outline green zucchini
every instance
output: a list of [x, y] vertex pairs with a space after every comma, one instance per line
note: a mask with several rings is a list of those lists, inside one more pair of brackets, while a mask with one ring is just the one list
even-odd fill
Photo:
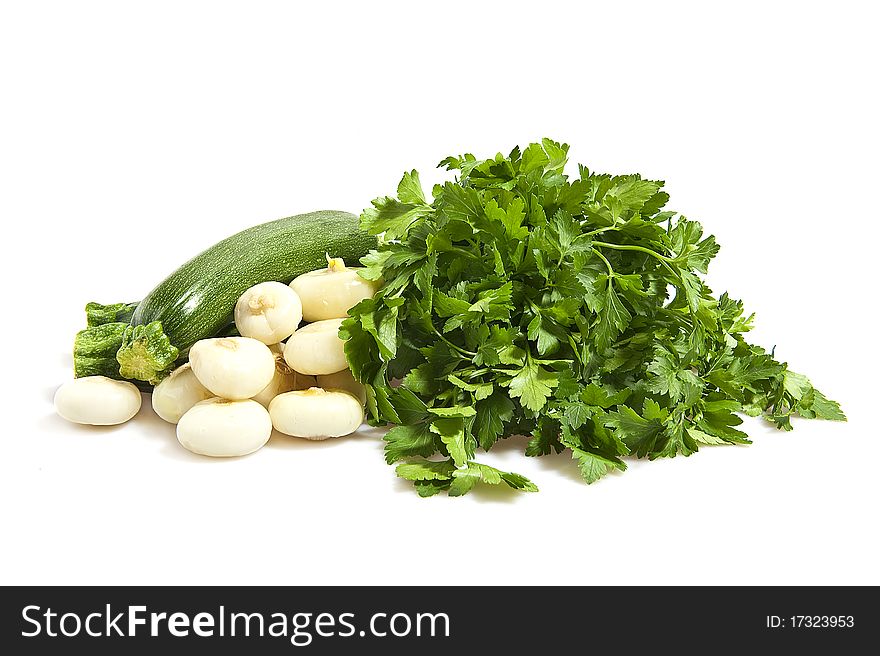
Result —
[[339, 211], [319, 211], [285, 218], [252, 227], [221, 241], [184, 264], [152, 290], [135, 308], [116, 356], [122, 377], [157, 383], [181, 360], [196, 341], [217, 335], [231, 322], [235, 304], [242, 293], [255, 284], [267, 281], [290, 282], [295, 276], [326, 266], [326, 254], [342, 257], [346, 264], [354, 265], [376, 245], [376, 238], [361, 231], [356, 215]]

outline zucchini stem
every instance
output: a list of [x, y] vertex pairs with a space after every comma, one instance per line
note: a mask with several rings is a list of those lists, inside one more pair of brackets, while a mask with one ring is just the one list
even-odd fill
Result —
[[154, 385], [170, 374], [179, 355], [179, 349], [172, 345], [168, 337], [163, 331], [161, 321], [155, 321], [145, 325], [127, 326], [122, 339], [122, 343], [116, 355], [116, 359], [119, 365], [119, 374], [125, 378], [146, 381]]
[[118, 303], [107, 305], [100, 304], [96, 302], [88, 302], [85, 307], [88, 327], [94, 327], [106, 324], [120, 322], [129, 323], [138, 303]]

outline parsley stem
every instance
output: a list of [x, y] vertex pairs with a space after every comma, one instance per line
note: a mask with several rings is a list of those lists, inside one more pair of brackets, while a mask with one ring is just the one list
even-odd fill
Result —
[[[629, 245], [615, 244], [604, 242], [593, 242], [593, 247], [608, 248], [616, 250], [634, 251], [643, 252], [652, 256], [658, 259], [663, 267], [665, 268], [683, 283], [682, 275], [674, 269], [670, 265], [674, 260], [655, 251], [638, 245]], [[609, 275], [614, 275], [610, 265], [604, 256], [598, 251], [593, 248], [593, 252], [597, 253], [605, 262], [609, 269]], [[688, 303], [688, 311], [695, 323], [696, 317], [694, 312]]]
[[661, 260], [661, 265], [667, 270], [674, 276], [680, 280], [681, 280], [681, 275], [666, 262]]
[[587, 237], [591, 236], [605, 232], [618, 229], [614, 226], [609, 226], [601, 228], [591, 231], [580, 234], [578, 238], [583, 237]]
[[606, 266], [608, 271], [609, 279], [613, 277], [615, 273], [612, 266], [606, 257], [599, 251], [595, 249], [592, 249], [595, 254], [604, 262]]
[[435, 335], [445, 343], [449, 346], [456, 350], [461, 354], [472, 358], [476, 356], [476, 353], [467, 350], [460, 347], [449, 340], [438, 331], [435, 326], [431, 322], [431, 328]]
[[673, 260], [655, 251], [641, 246], [635, 245], [616, 244], [603, 242], [593, 242], [593, 245], [603, 248], [608, 248], [616, 250], [635, 251], [646, 253], [664, 262], [670, 262]]

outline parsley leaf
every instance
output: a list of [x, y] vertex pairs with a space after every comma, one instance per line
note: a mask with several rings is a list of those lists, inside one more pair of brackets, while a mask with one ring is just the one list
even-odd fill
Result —
[[509, 394], [511, 398], [520, 398], [521, 403], [530, 410], [537, 412], [544, 406], [552, 392], [552, 388], [558, 384], [558, 378], [556, 374], [546, 369], [528, 356], [526, 363], [510, 380], [499, 383], [509, 388]]
[[537, 487], [528, 479], [521, 475], [502, 471], [489, 466], [471, 461], [463, 467], [452, 472], [453, 480], [449, 489], [449, 496], [461, 496], [474, 488], [477, 483], [492, 485], [497, 485], [503, 482], [513, 489], [532, 492], [537, 491]]
[[428, 457], [437, 451], [434, 437], [426, 423], [415, 425], [401, 425], [391, 428], [384, 437], [386, 443], [385, 450], [386, 463], [391, 464], [402, 459], [417, 456]]
[[458, 467], [474, 456], [474, 439], [466, 432], [464, 420], [460, 417], [438, 418], [431, 423], [430, 430], [439, 435], [441, 441], [445, 446], [449, 455]]

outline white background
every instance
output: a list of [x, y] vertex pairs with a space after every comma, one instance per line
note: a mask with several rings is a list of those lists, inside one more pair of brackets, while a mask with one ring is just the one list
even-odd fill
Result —
[[[878, 584], [877, 271], [878, 173], [877, 22], [870, 3], [740, 2], [722, 10], [713, 3], [457, 2], [432, 3], [8, 2], [0, 13], [0, 215], [2, 219], [2, 454], [0, 462], [0, 582], [136, 584], [452, 584]], [[393, 192], [403, 170], [417, 167], [428, 184], [443, 178], [433, 167], [443, 156], [469, 151], [485, 157], [546, 135], [572, 144], [572, 159], [594, 169], [666, 179], [672, 207], [702, 222], [723, 246], [707, 277], [710, 287], [743, 299], [758, 316], [754, 337], [844, 405], [849, 424], [798, 421], [794, 433], [779, 433], [749, 420], [754, 446], [707, 449], [690, 458], [632, 463], [629, 471], [585, 487], [567, 455], [527, 460], [516, 441], [483, 458], [532, 477], [542, 492], [519, 496], [492, 489], [460, 499], [419, 499], [384, 463], [377, 434], [316, 444], [278, 436], [252, 457], [222, 461], [192, 456], [146, 405], [137, 420], [118, 428], [92, 429], [67, 424], [52, 413], [53, 390], [71, 376], [70, 346], [86, 301], [136, 301], [179, 264], [219, 239], [255, 223], [326, 207], [359, 212], [374, 197]]]

